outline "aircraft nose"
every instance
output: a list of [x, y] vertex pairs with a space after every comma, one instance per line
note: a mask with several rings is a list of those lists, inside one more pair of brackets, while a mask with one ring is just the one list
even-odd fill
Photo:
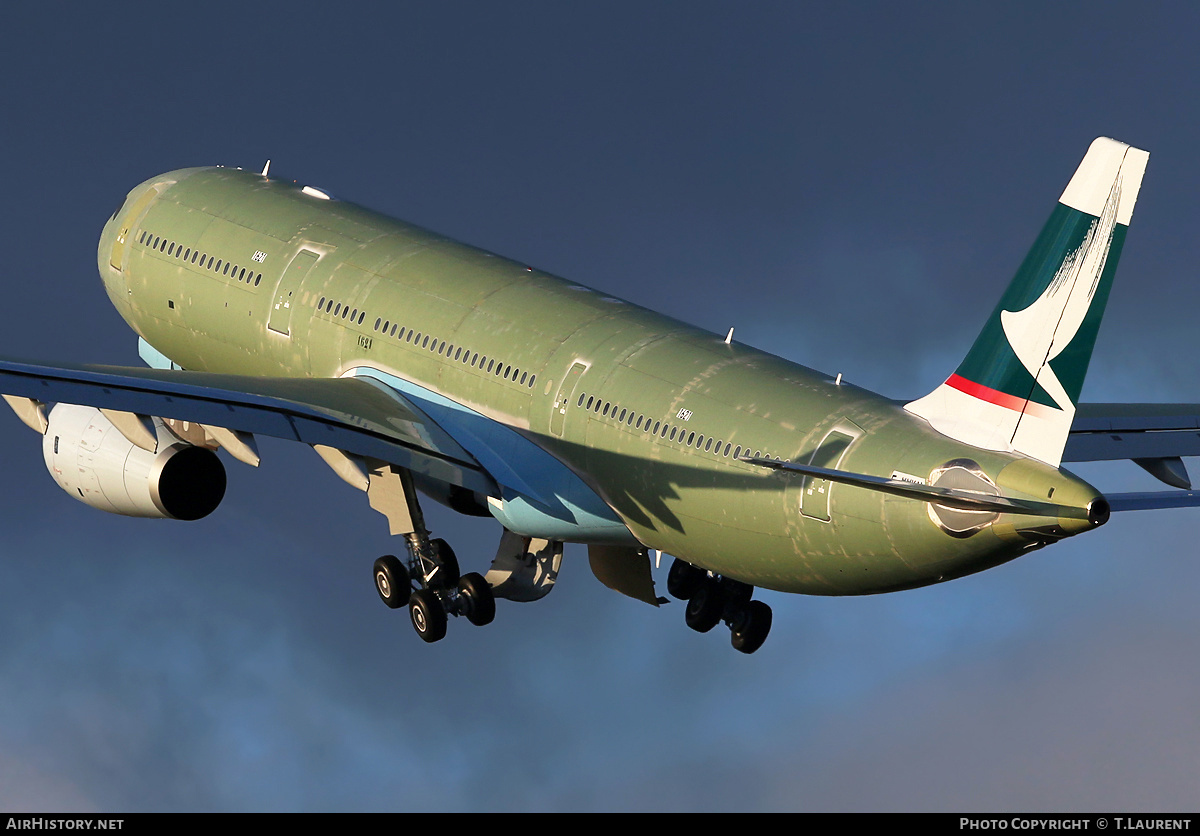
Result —
[[110, 298], [119, 309], [124, 296], [124, 270], [129, 238], [136, 214], [153, 195], [151, 187], [139, 186], [128, 193], [105, 222], [98, 242], [97, 261], [100, 276]]

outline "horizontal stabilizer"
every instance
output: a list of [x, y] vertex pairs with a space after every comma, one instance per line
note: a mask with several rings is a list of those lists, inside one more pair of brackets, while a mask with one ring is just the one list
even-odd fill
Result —
[[1200, 491], [1160, 491], [1156, 492], [1142, 492], [1107, 494], [1106, 496], [1112, 511], [1171, 509], [1200, 506]]
[[823, 479], [963, 510], [993, 512], [1037, 516], [1089, 519], [1089, 509], [1085, 507], [1069, 506], [922, 484], [898, 479], [860, 474], [792, 462], [787, 462], [761, 457], [742, 457], [742, 461], [759, 466], [794, 472]]
[[1104, 461], [1128, 459], [1163, 459], [1178, 457], [1200, 456], [1200, 404], [1108, 403], [1080, 403], [1072, 425], [1063, 458], [1064, 462]]

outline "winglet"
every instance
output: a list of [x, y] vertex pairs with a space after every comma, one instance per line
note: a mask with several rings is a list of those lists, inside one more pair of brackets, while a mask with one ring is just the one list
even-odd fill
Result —
[[922, 417], [944, 435], [982, 448], [1020, 452], [1058, 467], [1060, 463], [1100, 323], [1148, 159], [1148, 153], [1111, 139], [1099, 138], [1093, 142], [1030, 251], [964, 361], [944, 383], [928, 395], [905, 406], [908, 411]]

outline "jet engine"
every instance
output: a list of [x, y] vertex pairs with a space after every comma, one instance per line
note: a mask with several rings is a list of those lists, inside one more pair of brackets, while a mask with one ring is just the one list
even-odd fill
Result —
[[43, 441], [43, 453], [48, 470], [61, 488], [77, 499], [100, 510], [129, 516], [194, 520], [205, 517], [218, 507], [226, 488], [226, 476], [223, 464], [212, 450], [183, 442], [169, 430], [161, 419], [152, 418], [157, 444], [153, 453], [133, 443], [97, 408], [59, 403], [48, 413]]

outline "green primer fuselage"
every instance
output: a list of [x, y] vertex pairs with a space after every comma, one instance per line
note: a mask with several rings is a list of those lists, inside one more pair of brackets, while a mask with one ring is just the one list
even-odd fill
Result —
[[185, 369], [235, 374], [333, 378], [365, 366], [398, 376], [515, 429], [566, 463], [606, 501], [640, 543], [756, 586], [814, 594], [863, 594], [924, 585], [989, 568], [1049, 541], [1093, 527], [1079, 520], [1001, 516], [968, 536], [952, 535], [936, 523], [928, 503], [746, 464], [737, 455], [759, 455], [886, 477], [896, 472], [925, 479], [952, 460], [969, 459], [1006, 495], [1084, 506], [1099, 492], [1065, 472], [1028, 458], [971, 447], [946, 438], [900, 406], [871, 392], [620, 300], [345, 202], [303, 192], [298, 186], [235, 169], [201, 168], [170, 172], [142, 183], [105, 227], [97, 254], [100, 272], [115, 308], [141, 337]]

